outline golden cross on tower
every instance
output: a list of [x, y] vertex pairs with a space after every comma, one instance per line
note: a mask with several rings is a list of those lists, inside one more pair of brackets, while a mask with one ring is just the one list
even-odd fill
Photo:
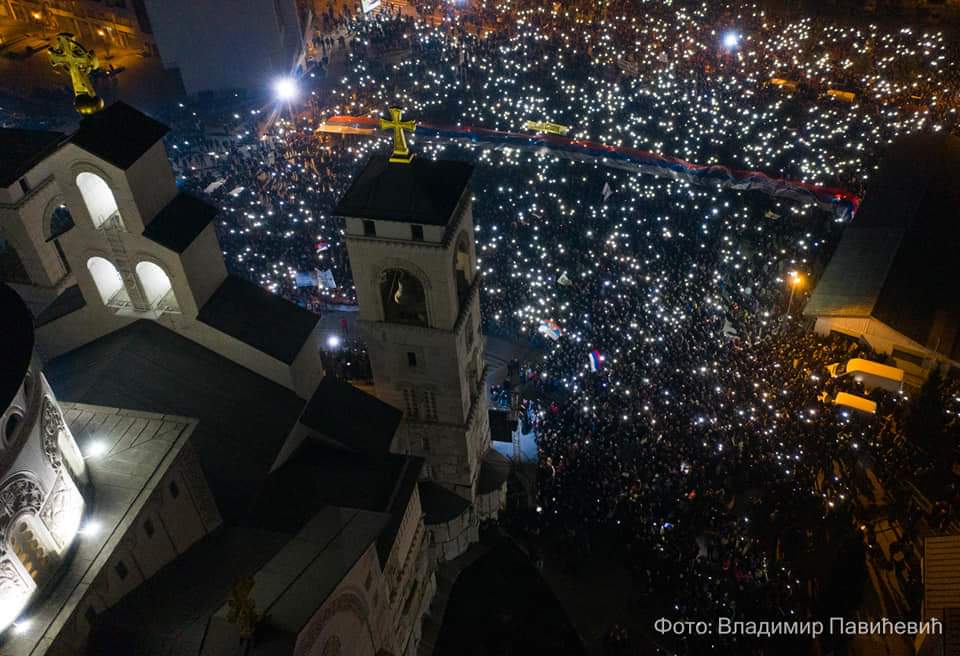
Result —
[[406, 141], [404, 130], [414, 131], [416, 128], [416, 124], [413, 120], [407, 121], [401, 121], [402, 109], [393, 106], [389, 110], [391, 117], [390, 121], [380, 118], [380, 129], [392, 129], [394, 133], [394, 151], [388, 162], [395, 163], [409, 164], [412, 160], [414, 156], [410, 151]]
[[59, 33], [57, 37], [57, 43], [49, 48], [48, 52], [53, 68], [62, 67], [69, 72], [75, 96], [75, 107], [80, 114], [93, 114], [102, 109], [104, 105], [103, 100], [97, 96], [90, 77], [91, 73], [99, 68], [99, 60], [93, 52], [89, 51], [76, 41], [73, 35], [69, 33]]

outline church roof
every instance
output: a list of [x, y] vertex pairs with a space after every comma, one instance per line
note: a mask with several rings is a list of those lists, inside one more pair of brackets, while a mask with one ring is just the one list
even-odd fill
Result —
[[450, 160], [431, 160], [424, 157], [415, 157], [410, 164], [390, 164], [388, 155], [373, 155], [335, 208], [335, 214], [348, 217], [442, 226], [446, 226], [453, 216], [460, 200], [467, 190], [474, 167], [469, 163]]
[[344, 381], [338, 380], [331, 376], [325, 376], [308, 402], [300, 419], [302, 424], [349, 450], [361, 452], [373, 456], [381, 456], [387, 453], [402, 418], [401, 411]]
[[164, 414], [192, 417], [200, 420], [191, 438], [224, 519], [238, 516], [248, 509], [305, 403], [291, 391], [152, 321], [140, 320], [48, 362], [44, 372], [59, 399]]
[[37, 326], [42, 326], [65, 316], [85, 307], [86, 303], [79, 285], [72, 285], [64, 290], [48, 305], [41, 310], [37, 317], [36, 322]]
[[148, 224], [144, 231], [144, 236], [161, 245], [177, 253], [183, 253], [214, 218], [218, 212], [218, 208], [194, 196], [180, 191]]
[[198, 319], [214, 328], [235, 338], [286, 364], [292, 364], [303, 345], [319, 320], [318, 316], [238, 276], [229, 275], [199, 311]]
[[[273, 530], [293, 530], [326, 506], [332, 506], [387, 513], [390, 517], [377, 539], [377, 548], [382, 564], [384, 564], [398, 532], [401, 521], [419, 477], [424, 460], [415, 457], [388, 453], [376, 458], [332, 447], [311, 438], [302, 443], [292, 457], [271, 475], [257, 503], [257, 509], [253, 514]], [[289, 503], [289, 499], [296, 499], [298, 503]]]
[[71, 142], [89, 152], [124, 170], [128, 168], [169, 132], [169, 127], [151, 118], [122, 101], [117, 101], [102, 111], [84, 118], [81, 122], [79, 128], [70, 138]]
[[87, 653], [103, 656], [120, 656], [199, 655], [208, 629], [208, 619], [219, 610], [242, 577], [253, 575], [276, 555], [290, 539], [289, 534], [242, 525], [227, 525], [221, 530], [208, 535], [97, 618]]
[[955, 209], [960, 203], [960, 187], [955, 181], [960, 171], [960, 138], [946, 135], [911, 135], [899, 139], [890, 147], [854, 221], [845, 231], [834, 254], [804, 311], [807, 315], [825, 317], [874, 317], [917, 342], [960, 360], [960, 293], [955, 282], [960, 278], [956, 254], [960, 249], [960, 230], [954, 217]]
[[10, 186], [51, 153], [63, 142], [65, 135], [58, 132], [38, 130], [12, 129], [4, 128], [0, 130], [0, 151], [3, 155], [0, 159], [0, 186], [5, 187]]
[[432, 481], [425, 481], [420, 484], [421, 503], [424, 513], [424, 521], [428, 526], [445, 523], [464, 513], [470, 505], [469, 501]]
[[33, 317], [24, 302], [14, 290], [0, 281], [0, 357], [0, 414], [5, 412], [21, 387], [33, 355], [34, 337]]

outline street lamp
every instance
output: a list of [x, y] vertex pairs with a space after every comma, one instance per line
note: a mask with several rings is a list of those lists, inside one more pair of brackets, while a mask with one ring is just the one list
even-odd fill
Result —
[[296, 99], [299, 94], [299, 90], [297, 82], [293, 77], [283, 77], [275, 80], [273, 88], [276, 99], [283, 102], [290, 102]]
[[803, 283], [803, 277], [797, 272], [793, 270], [790, 274], [791, 278], [789, 283], [790, 285], [790, 295], [788, 305], [787, 314], [789, 317], [792, 307], [792, 303], [795, 292]]

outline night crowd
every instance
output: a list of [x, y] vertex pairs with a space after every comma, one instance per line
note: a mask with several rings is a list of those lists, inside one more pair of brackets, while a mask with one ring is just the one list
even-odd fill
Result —
[[[524, 393], [524, 420], [534, 428], [540, 457], [536, 507], [525, 524], [530, 535], [559, 536], [571, 568], [592, 551], [596, 536], [614, 534], [637, 590], [660, 602], [652, 611], [669, 617], [808, 618], [851, 614], [867, 606], [868, 569], [888, 573], [890, 602], [905, 617], [917, 617], [920, 601], [918, 536], [956, 529], [960, 384], [955, 373], [937, 374], [918, 394], [872, 389], [830, 374], [825, 367], [856, 357], [885, 361], [863, 341], [814, 335], [800, 313], [843, 228], [831, 214], [765, 196], [634, 175], [553, 155], [487, 150], [460, 144], [420, 142], [417, 156], [476, 160], [474, 216], [485, 328], [491, 334], [531, 342], [539, 355], [515, 366], [509, 384]], [[890, 140], [909, 131], [954, 131], [960, 89], [952, 48], [941, 35], [778, 18], [755, 8], [613, 0], [601, 14], [541, 3], [481, 4], [468, 16], [441, 3], [421, 6], [422, 21], [389, 10], [374, 18], [329, 14], [300, 100], [279, 108], [182, 106], [169, 117], [176, 130], [168, 148], [184, 187], [221, 205], [219, 232], [229, 267], [317, 312], [355, 302], [340, 222], [331, 211], [368, 155], [389, 149], [387, 137], [329, 135], [315, 131], [327, 115], [381, 115], [387, 105], [400, 105], [413, 118], [515, 130], [528, 118], [570, 125], [572, 136], [661, 152], [702, 164], [719, 163], [862, 192]], [[676, 653], [700, 653], [713, 647], [748, 654], [761, 643], [664, 635], [656, 638]], [[872, 415], [832, 404], [839, 391], [855, 392], [879, 404]], [[298, 285], [298, 272], [330, 271], [337, 285]], [[350, 341], [350, 367], [363, 371], [362, 346]], [[612, 650], [632, 640], [618, 629]], [[826, 93], [831, 89], [852, 93], [852, 102]]]

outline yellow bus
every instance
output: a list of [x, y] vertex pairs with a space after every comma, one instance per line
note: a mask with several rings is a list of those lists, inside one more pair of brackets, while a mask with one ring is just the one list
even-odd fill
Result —
[[868, 390], [879, 387], [896, 393], [902, 389], [905, 373], [902, 369], [859, 358], [853, 358], [844, 363], [828, 364], [827, 369], [832, 377], [851, 376], [857, 381], [862, 383]]

